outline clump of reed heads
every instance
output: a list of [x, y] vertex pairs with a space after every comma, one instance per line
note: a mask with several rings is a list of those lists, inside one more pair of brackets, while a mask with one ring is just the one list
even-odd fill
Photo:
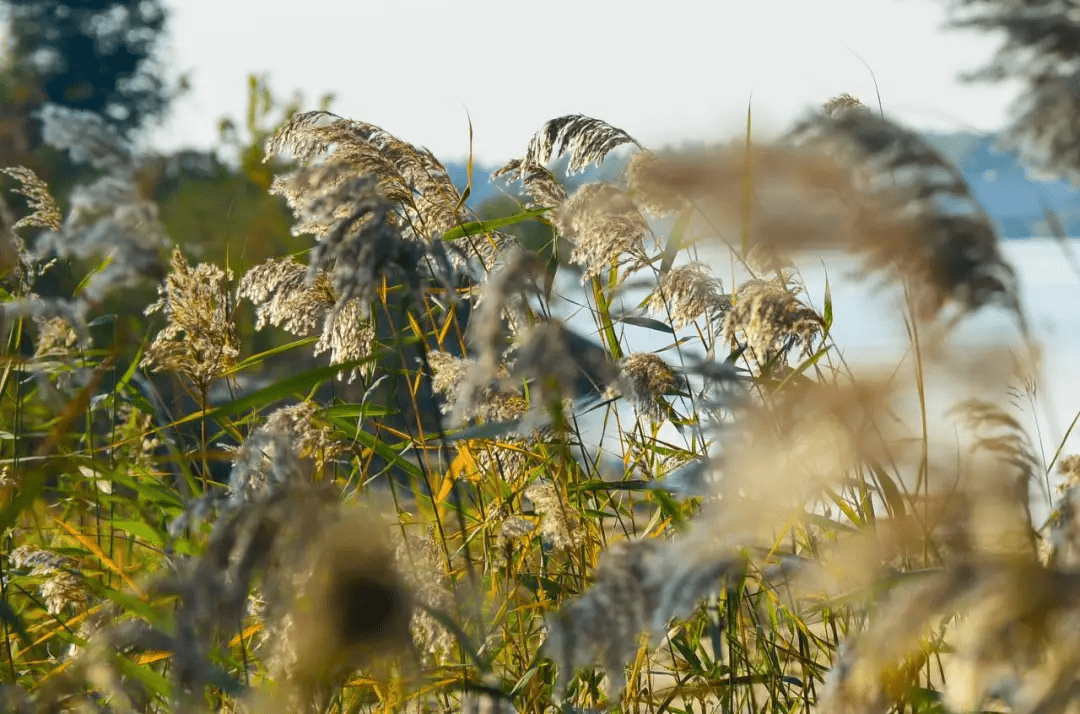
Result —
[[456, 641], [452, 633], [432, 615], [431, 610], [448, 616], [458, 612], [455, 587], [446, 569], [447, 555], [434, 533], [430, 531], [420, 534], [407, 533], [403, 530], [399, 535], [394, 553], [396, 563], [412, 593], [411, 597], [414, 604], [408, 624], [409, 632], [422, 657], [436, 663], [446, 662], [456, 651]]
[[[286, 477], [227, 503], [212, 532], [204, 553], [156, 586], [161, 593], [180, 595], [174, 658], [178, 695], [196, 698], [210, 679], [208, 652], [220, 635], [232, 632], [250, 614], [263, 622], [263, 634], [259, 649], [279, 694], [300, 711], [318, 710], [345, 677], [360, 666], [373, 666], [406, 652], [412, 644], [407, 630], [412, 607], [409, 588], [400, 574], [379, 518], [365, 509], [343, 504], [335, 491]], [[262, 606], [257, 612], [249, 612], [250, 593], [257, 582]]]
[[663, 176], [663, 182], [636, 179], [635, 201], [670, 205], [669, 193], [686, 197], [715, 225], [741, 224], [748, 216], [741, 197], [727, 188], [751, 180], [755, 207], [749, 217], [750, 247], [777, 258], [800, 249], [835, 247], [863, 255], [866, 275], [886, 272], [907, 281], [918, 316], [935, 319], [948, 304], [956, 307], [957, 316], [994, 302], [1013, 312], [1022, 322], [1014, 271], [1002, 257], [993, 225], [957, 168], [920, 136], [845, 99], [797, 124], [780, 142], [772, 145], [730, 146], [707, 152], [649, 158], [651, 176]]
[[282, 652], [284, 673], [302, 696], [324, 701], [333, 687], [358, 668], [374, 666], [379, 660], [405, 653], [412, 644], [409, 628], [413, 613], [411, 589], [399, 571], [393, 552], [384, 533], [373, 522], [372, 514], [356, 508], [346, 508], [323, 527], [301, 562], [292, 563], [295, 582], [297, 573], [306, 575], [303, 584], [295, 589], [294, 600], [287, 615], [288, 620], [282, 641], [275, 646]]
[[[445, 394], [452, 405], [450, 412], [453, 421], [461, 421], [474, 416], [519, 416], [525, 400], [519, 401], [519, 389], [507, 376], [518, 379], [521, 375], [512, 374], [505, 362], [511, 347], [509, 335], [523, 332], [529, 318], [526, 295], [539, 293], [535, 281], [546, 272], [543, 263], [535, 253], [514, 246], [502, 255], [499, 266], [489, 273], [481, 286], [475, 312], [471, 317], [467, 329], [468, 340], [477, 356], [461, 362], [439, 356], [432, 368], [439, 371], [437, 390]], [[489, 407], [493, 407], [498, 413], [491, 413]]]
[[777, 400], [744, 411], [723, 439], [722, 457], [697, 462], [695, 468], [711, 474], [697, 479], [706, 489], [707, 503], [691, 520], [687, 530], [672, 537], [614, 542], [602, 556], [591, 588], [577, 598], [562, 605], [549, 621], [549, 637], [545, 649], [557, 662], [563, 686], [578, 666], [592, 663], [597, 655], [609, 678], [611, 697], [616, 697], [624, 686], [623, 667], [633, 660], [647, 632], [652, 648], [663, 640], [673, 619], [685, 618], [721, 589], [726, 579], [745, 577], [748, 566], [764, 569], [765, 563], [747, 555], [773, 552], [789, 533], [833, 489], [842, 488], [858, 465], [883, 455], [891, 431], [875, 422], [884, 412], [885, 390], [871, 383], [842, 388], [812, 384], [777, 395]]
[[639, 145], [637, 141], [626, 132], [603, 121], [582, 115], [567, 115], [547, 121], [531, 138], [524, 156], [517, 164], [521, 171], [546, 164], [555, 156], [569, 154], [568, 173], [573, 174], [582, 172], [591, 164], [599, 164], [616, 148], [629, 144]]
[[47, 184], [36, 175], [31, 169], [20, 166], [0, 169], [1, 172], [15, 179], [20, 185], [14, 192], [26, 197], [31, 213], [21, 218], [12, 225], [11, 229], [16, 230], [26, 227], [35, 227], [58, 231], [62, 228], [63, 217], [59, 207], [49, 191]]
[[852, 247], [866, 256], [866, 270], [893, 269], [909, 281], [913, 289], [915, 307], [920, 317], [935, 317], [949, 301], [963, 313], [995, 302], [1022, 318], [1014, 271], [1002, 257], [993, 224], [957, 168], [921, 136], [871, 112], [852, 109], [828, 114], [820, 113], [797, 125], [789, 134], [790, 141], [834, 157], [856, 170], [854, 188], [858, 209], [848, 228]]
[[35, 320], [38, 328], [38, 336], [34, 354], [34, 358], [57, 357], [71, 354], [79, 341], [79, 336], [73, 325], [61, 316], [44, 319], [40, 317]]
[[661, 217], [691, 209], [692, 204], [688, 197], [681, 192], [679, 186], [680, 181], [679, 168], [663, 157], [646, 150], [639, 150], [633, 154], [626, 166], [625, 177], [629, 193], [643, 213], [656, 217]]
[[885, 707], [902, 700], [916, 683], [920, 668], [936, 657], [940, 674], [933, 684], [951, 711], [979, 711], [1004, 705], [1015, 712], [1068, 711], [1075, 703], [1075, 669], [1080, 653], [1070, 633], [1080, 615], [1071, 570], [1040, 563], [1026, 506], [1016, 499], [1015, 473], [1009, 464], [998, 462], [1005, 468], [995, 471], [991, 461], [984, 461], [975, 481], [968, 481], [944, 503], [950, 506], [932, 514], [932, 523], [941, 524], [928, 535], [931, 545], [943, 553], [944, 563], [907, 583], [893, 587], [873, 610], [867, 629], [850, 639], [831, 671], [820, 705], [836, 711], [858, 712]]
[[556, 156], [569, 155], [569, 174], [581, 172], [590, 164], [602, 162], [613, 150], [625, 144], [638, 144], [629, 134], [602, 121], [580, 115], [567, 115], [549, 121], [531, 138], [523, 158], [512, 160], [495, 172], [494, 177], [514, 176], [520, 180], [536, 206], [555, 209], [555, 224], [562, 235], [574, 244], [569, 261], [582, 267], [585, 279], [605, 275], [623, 263], [630, 272], [648, 263], [643, 242], [649, 233], [648, 225], [632, 199], [615, 185], [599, 182], [584, 184], [571, 197], [544, 165]]
[[309, 459], [313, 461], [316, 472], [321, 472], [328, 461], [348, 451], [348, 445], [334, 436], [333, 431], [329, 425], [320, 420], [322, 408], [314, 402], [306, 400], [293, 405], [280, 408], [270, 413], [260, 429], [269, 433], [279, 432], [287, 435], [293, 450], [300, 459]]
[[[275, 132], [266, 147], [267, 159], [288, 150], [298, 162], [310, 163], [315, 159], [336, 177], [333, 182], [338, 184], [347, 177], [376, 177], [379, 193], [403, 212], [403, 225], [413, 226], [426, 237], [436, 236], [466, 220], [464, 202], [444, 167], [430, 151], [410, 144], [371, 124], [343, 118], [324, 111], [297, 113]], [[275, 181], [273, 191], [282, 193], [292, 204], [319, 184], [317, 166], [290, 174]]]
[[513, 159], [491, 174], [492, 180], [508, 176], [518, 178], [526, 192], [533, 207], [552, 209], [559, 207], [568, 199], [568, 193], [560, 181], [544, 166], [537, 164], [528, 164], [522, 159]]
[[[371, 124], [342, 118], [325, 111], [297, 113], [277, 130], [266, 146], [266, 160], [288, 152], [300, 165], [275, 179], [270, 191], [284, 197], [297, 218], [293, 233], [315, 235], [304, 280], [292, 261], [271, 261], [252, 270], [242, 283], [242, 293], [258, 304], [260, 323], [280, 324], [293, 331], [310, 331], [319, 319], [324, 324], [316, 352], [331, 351], [331, 363], [368, 359], [376, 338], [370, 315], [372, 301], [387, 299], [382, 287], [406, 286], [408, 300], [424, 300], [426, 284], [433, 282], [450, 303], [456, 302], [453, 256], [486, 242], [458, 240], [449, 250], [441, 235], [470, 219], [463, 200], [442, 164], [430, 152], [406, 142]], [[360, 372], [370, 374], [371, 364], [351, 370], [349, 382]], [[482, 261], [492, 252], [482, 247], [472, 252]]]
[[295, 335], [305, 336], [322, 323], [327, 313], [337, 302], [337, 294], [329, 277], [324, 273], [317, 274], [309, 283], [307, 267], [290, 258], [269, 260], [246, 273], [238, 284], [236, 294], [238, 299], [247, 297], [256, 307], [256, 330], [269, 325], [282, 328]]

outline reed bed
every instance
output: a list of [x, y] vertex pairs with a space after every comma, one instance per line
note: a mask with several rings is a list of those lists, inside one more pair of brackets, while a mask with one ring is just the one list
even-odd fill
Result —
[[[46, 139], [100, 172], [61, 208], [29, 169], [7, 169], [31, 212], [3, 211], [3, 335], [0, 545], [0, 712], [795, 712], [1063, 712], [1080, 710], [1078, 459], [1064, 442], [1049, 460], [1039, 453], [1008, 395], [1039, 369], [1013, 270], [1002, 255], [993, 224], [953, 165], [916, 134], [846, 95], [825, 103], [772, 143], [740, 142], [687, 152], [654, 152], [606, 121], [572, 114], [548, 121], [496, 175], [522, 197], [519, 213], [494, 221], [478, 220], [436, 156], [378, 127], [322, 111], [293, 114], [266, 145], [279, 172], [269, 189], [287, 202], [310, 251], [272, 259], [244, 273], [196, 261], [168, 239], [133, 179], [141, 158], [95, 117], [53, 106], [42, 114]], [[875, 370], [850, 367], [834, 337], [831, 295], [808, 295], [797, 267], [798, 255], [825, 248], [860, 255], [864, 278], [899, 286], [912, 349], [905, 362]], [[1066, 98], [1042, 74], [1013, 135], [1052, 152], [1045, 168], [1076, 171], [1074, 136], [1049, 129]], [[130, 336], [99, 314], [105, 296], [143, 281], [158, 284], [159, 300], [146, 308], [150, 328], [132, 357]], [[949, 331], [974, 310], [1004, 310], [1017, 329], [986, 355], [956, 355]], [[1029, 46], [1037, 14], [1024, 3], [966, 2], [966, 22], [1010, 31], [1010, 51]], [[32, 287], [60, 260], [90, 268], [73, 297], [43, 298]], [[241, 309], [292, 340], [251, 355], [234, 330]], [[502, 228], [539, 218], [558, 236], [540, 254], [527, 250]], [[578, 185], [550, 168], [560, 158], [572, 176], [616, 154], [626, 161], [620, 177]], [[307, 352], [326, 356], [326, 366], [289, 373], [274, 358]], [[160, 394], [166, 377], [187, 396], [170, 402]], [[934, 394], [957, 395], [952, 410], [936, 412]], [[1054, 33], [1077, 32], [1073, 15], [1053, 22]]]

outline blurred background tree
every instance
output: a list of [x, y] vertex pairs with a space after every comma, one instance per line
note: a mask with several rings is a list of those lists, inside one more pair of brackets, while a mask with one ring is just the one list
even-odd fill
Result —
[[7, 2], [9, 66], [36, 84], [34, 98], [39, 103], [47, 101], [99, 114], [125, 134], [164, 114], [177, 90], [169, 86], [158, 51], [165, 30], [167, 14], [162, 0], [16, 0]]

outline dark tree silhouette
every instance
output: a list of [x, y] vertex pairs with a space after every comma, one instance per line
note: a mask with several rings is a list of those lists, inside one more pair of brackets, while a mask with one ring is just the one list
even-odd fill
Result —
[[164, 30], [167, 14], [161, 0], [10, 0], [4, 4], [9, 18], [12, 54], [9, 67], [37, 79], [41, 100], [98, 113], [123, 132], [130, 131], [148, 119], [162, 114], [173, 96], [163, 76], [164, 68], [156, 56], [158, 42]]

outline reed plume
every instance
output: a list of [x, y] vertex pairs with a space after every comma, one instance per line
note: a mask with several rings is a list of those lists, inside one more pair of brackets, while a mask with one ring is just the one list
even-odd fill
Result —
[[683, 547], [675, 542], [650, 539], [616, 542], [602, 553], [591, 587], [585, 593], [570, 601], [548, 619], [548, 636], [543, 649], [557, 663], [559, 675], [556, 691], [563, 692], [578, 667], [591, 664], [599, 657], [609, 681], [609, 697], [615, 702], [625, 687], [624, 666], [636, 656], [645, 634], [654, 648], [666, 632], [670, 620], [689, 616], [700, 602], [717, 591], [726, 576], [737, 574], [741, 560], [735, 555], [717, 558]]
[[1002, 256], [993, 223], [975, 197], [960, 171], [918, 134], [865, 110], [819, 113], [796, 126], [788, 135], [789, 141], [824, 152], [856, 171], [853, 185], [864, 202], [855, 213], [848, 229], [852, 248], [866, 256], [866, 271], [894, 270], [912, 282], [917, 313], [928, 318], [938, 315], [948, 301], [957, 305], [961, 311], [970, 311], [994, 302], [1011, 311], [1023, 322], [1015, 273]]
[[572, 504], [568, 503], [564, 494], [560, 494], [554, 484], [536, 483], [525, 489], [524, 494], [532, 503], [534, 508], [541, 516], [538, 528], [545, 540], [558, 550], [570, 550], [583, 544], [586, 534], [584, 524], [575, 511]]
[[476, 360], [458, 358], [441, 351], [428, 353], [428, 360], [433, 372], [432, 390], [445, 397], [439, 408], [445, 414], [452, 414], [458, 419], [479, 419], [485, 422], [502, 422], [520, 418], [526, 413], [528, 406], [519, 391], [508, 387], [509, 372], [501, 365], [486, 386], [474, 385], [469, 381], [481, 368]]
[[723, 319], [732, 304], [732, 296], [724, 293], [721, 281], [715, 277], [702, 262], [692, 262], [685, 265], [674, 267], [662, 275], [655, 289], [650, 293], [646, 305], [647, 310], [655, 316], [670, 320], [674, 329], [680, 329], [701, 318], [709, 322]]
[[231, 502], [216, 523], [204, 553], [155, 586], [162, 593], [180, 595], [174, 661], [177, 692], [181, 699], [197, 696], [209, 681], [209, 649], [221, 633], [233, 631], [248, 612], [250, 592], [256, 581], [264, 604], [258, 614], [266, 630], [260, 647], [276, 681], [294, 707], [304, 711], [327, 697], [342, 677], [368, 661], [407, 649], [410, 597], [376, 518], [340, 503], [331, 489], [304, 484], [296, 474], [295, 455], [286, 459], [288, 442], [278, 442], [284, 449], [274, 455], [271, 473], [282, 472], [277, 478]]
[[31, 212], [13, 224], [12, 229], [17, 230], [24, 227], [36, 227], [59, 231], [62, 225], [63, 218], [59, 207], [49, 191], [47, 184], [38, 177], [32, 170], [22, 166], [0, 169], [4, 173], [18, 181], [20, 186], [14, 191], [27, 199]]
[[605, 275], [615, 267], [626, 264], [626, 271], [632, 271], [649, 262], [643, 245], [649, 227], [632, 201], [623, 193], [613, 186], [601, 183], [590, 183], [581, 187], [557, 209], [556, 223], [562, 235], [572, 241], [573, 245], [570, 261], [584, 268], [583, 279]]
[[167, 321], [146, 351], [141, 363], [155, 371], [166, 370], [184, 374], [204, 392], [211, 381], [229, 373], [239, 353], [237, 336], [231, 314], [231, 305], [224, 283], [230, 276], [216, 266], [202, 263], [192, 268], [177, 247], [172, 257], [172, 272], [158, 289], [160, 299], [146, 308], [146, 315], [162, 311]]
[[[371, 124], [342, 118], [325, 111], [298, 113], [277, 130], [266, 146], [267, 160], [288, 149], [297, 161], [308, 164], [320, 156], [330, 174], [326, 181], [339, 182], [347, 178], [374, 177], [379, 193], [403, 212], [404, 222], [423, 239], [436, 238], [450, 228], [465, 221], [464, 202], [442, 164], [428, 150], [414, 146]], [[276, 181], [273, 191], [281, 193], [294, 203], [300, 191], [314, 189], [316, 173], [310, 173], [305, 185], [301, 180], [305, 173], [301, 171]]]
[[815, 339], [823, 329], [823, 319], [812, 309], [801, 303], [788, 289], [778, 282], [754, 280], [743, 284], [733, 296], [731, 307], [723, 314], [722, 339], [726, 342], [732, 342], [741, 334], [749, 356], [760, 366], [769, 365], [786, 356], [793, 347], [800, 346], [803, 354], [808, 354], [813, 348]]
[[631, 196], [645, 214], [660, 217], [686, 210], [691, 206], [690, 199], [679, 190], [681, 179], [679, 175], [680, 168], [671, 161], [646, 150], [639, 150], [633, 154], [625, 169], [625, 179]]
[[[602, 162], [610, 152], [622, 145], [638, 143], [626, 132], [600, 120], [580, 115], [566, 115], [549, 121], [531, 138], [523, 158], [515, 162], [522, 178], [537, 167], [543, 167], [554, 157], [569, 154], [568, 173], [573, 174], [582, 172], [590, 164]], [[501, 172], [507, 173], [506, 166]]]
[[662, 359], [653, 353], [637, 352], [628, 355], [622, 359], [619, 365], [619, 377], [617, 382], [624, 397], [628, 399], [638, 414], [658, 419], [666, 415], [670, 410], [670, 406], [664, 399], [665, 395], [677, 394], [681, 388], [685, 388], [685, 381]]
[[753, 181], [754, 202], [749, 246], [767, 258], [765, 267], [772, 271], [785, 251], [835, 246], [863, 255], [866, 274], [887, 271], [910, 282], [917, 311], [924, 318], [935, 318], [948, 303], [956, 306], [961, 314], [995, 302], [1016, 314], [1023, 326], [1015, 273], [1002, 256], [993, 225], [957, 168], [920, 136], [845, 99], [795, 125], [779, 144], [754, 146], [748, 158], [743, 147], [730, 146], [704, 152], [650, 156], [633, 175], [634, 200], [643, 206], [676, 208], [675, 196], [690, 200], [716, 225], [741, 223], [745, 206], [727, 187], [745, 182], [748, 160]]
[[247, 272], [239, 282], [236, 293], [238, 299], [246, 298], [256, 305], [256, 330], [269, 325], [282, 328], [296, 335], [306, 336], [317, 326], [321, 325], [326, 315], [337, 302], [337, 294], [328, 276], [324, 273], [317, 274], [314, 280], [308, 282], [308, 269], [291, 258], [269, 260]]
[[76, 566], [75, 561], [55, 553], [28, 545], [22, 545], [10, 552], [8, 556], [11, 564], [16, 568], [28, 569], [31, 577], [41, 578], [39, 591], [49, 613], [58, 616], [71, 608], [85, 608], [89, 601], [89, 591]]
[[568, 197], [566, 189], [548, 169], [538, 164], [526, 164], [522, 159], [513, 159], [492, 173], [491, 180], [509, 176], [519, 178], [534, 207], [553, 209], [561, 205]]
[[445, 563], [446, 559], [434, 534], [429, 532], [422, 535], [400, 535], [394, 553], [395, 560], [406, 584], [411, 590], [414, 605], [408, 625], [413, 641], [419, 648], [424, 657], [437, 663], [446, 661], [456, 650], [456, 641], [452, 633], [431, 614], [432, 610], [448, 615], [457, 611], [454, 593], [454, 584], [446, 573]]

